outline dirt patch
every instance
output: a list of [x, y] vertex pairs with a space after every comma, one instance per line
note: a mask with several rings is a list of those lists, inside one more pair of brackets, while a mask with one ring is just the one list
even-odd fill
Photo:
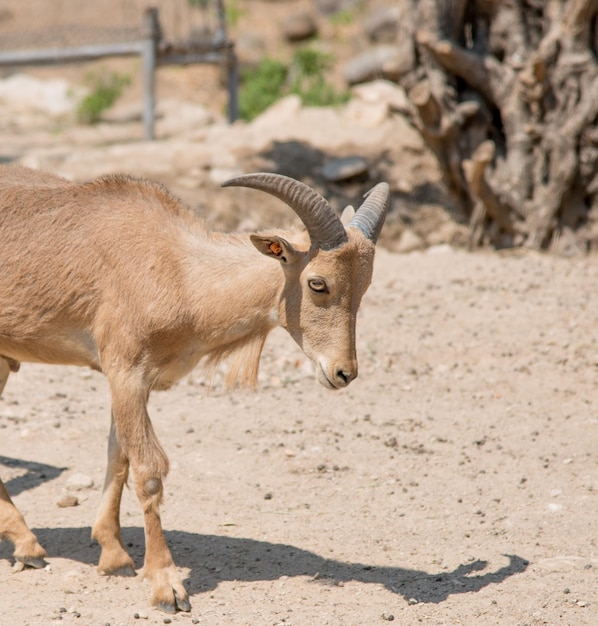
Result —
[[[176, 100], [161, 111], [158, 143], [140, 143], [141, 123], [126, 107], [140, 103], [135, 84], [113, 119], [88, 130], [29, 111], [0, 116], [0, 160], [18, 160], [77, 180], [119, 170], [163, 181], [216, 227], [248, 229], [290, 224], [289, 209], [248, 192], [220, 190], [221, 179], [240, 170], [281, 169], [321, 188], [337, 208], [355, 200], [372, 181], [389, 180], [395, 198], [378, 255], [374, 279], [358, 318], [359, 377], [347, 390], [333, 394], [315, 384], [309, 363], [283, 331], [273, 333], [265, 348], [258, 392], [224, 393], [220, 373], [211, 392], [201, 371], [150, 400], [150, 414], [171, 462], [163, 511], [165, 533], [190, 595], [193, 612], [167, 618], [174, 624], [294, 625], [433, 624], [595, 624], [598, 586], [597, 506], [598, 478], [598, 337], [596, 329], [598, 258], [565, 259], [535, 254], [464, 253], [446, 244], [462, 241], [463, 230], [446, 201], [433, 160], [399, 117], [385, 116], [372, 125], [343, 111], [269, 113], [271, 123], [230, 127], [218, 119], [223, 98], [218, 73], [209, 68], [160, 71], [159, 94]], [[50, 568], [13, 573], [10, 545], [0, 543], [0, 609], [3, 623], [37, 626], [49, 624], [164, 624], [165, 616], [149, 607], [149, 585], [138, 579], [105, 578], [95, 571], [100, 549], [89, 537], [103, 481], [111, 399], [103, 376], [84, 370], [24, 364], [10, 379], [0, 403], [0, 473], [15, 501], [49, 553]], [[331, 159], [356, 153], [369, 159], [370, 179], [325, 187], [320, 168]], [[142, 515], [133, 493], [126, 492], [123, 505], [124, 538], [138, 568], [143, 564]], [[402, 255], [389, 252], [407, 226], [431, 250]], [[263, 16], [305, 3], [251, 2], [251, 24], [268, 23]], [[94, 483], [73, 493], [79, 505], [63, 508], [70, 478], [81, 473]], [[76, 84], [84, 68], [53, 68], [33, 72], [38, 77], [64, 76]]]
[[[538, 255], [465, 254], [445, 248], [403, 256], [379, 252], [373, 284], [364, 301], [358, 325], [360, 376], [347, 390], [333, 395], [313, 382], [309, 364], [283, 331], [274, 333], [266, 345], [258, 392], [226, 394], [218, 384], [210, 393], [199, 371], [170, 391], [153, 395], [149, 410], [172, 463], [162, 512], [167, 537], [191, 596], [192, 614], [172, 616], [172, 623], [229, 624], [377, 624], [390, 620], [410, 624], [594, 624], [598, 563], [595, 529], [598, 445], [596, 404], [597, 350], [595, 319], [598, 297], [586, 287], [598, 279], [597, 259], [567, 260]], [[50, 569], [12, 574], [9, 545], [0, 544], [0, 607], [9, 623], [135, 624], [136, 614], [149, 624], [164, 624], [164, 616], [148, 607], [149, 585], [137, 579], [101, 578], [95, 570], [99, 549], [90, 539], [90, 526], [100, 499], [109, 416], [109, 395], [102, 376], [79, 369], [25, 365], [11, 378], [0, 404], [1, 471], [19, 506], [49, 552]], [[143, 561], [142, 517], [134, 495], [127, 492], [123, 506], [124, 536], [138, 567]], [[95, 486], [78, 492], [79, 506], [63, 509], [57, 505], [73, 473], [90, 476]]]

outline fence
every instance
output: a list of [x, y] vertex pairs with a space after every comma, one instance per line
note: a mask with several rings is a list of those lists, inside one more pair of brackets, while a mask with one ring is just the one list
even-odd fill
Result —
[[[30, 0], [25, 4], [31, 13], [31, 28], [19, 31], [0, 28], [0, 66], [44, 65], [83, 62], [105, 57], [139, 56], [142, 60], [144, 137], [154, 139], [155, 81], [156, 68], [162, 65], [209, 63], [222, 63], [227, 70], [228, 108], [230, 122], [238, 116], [237, 93], [237, 62], [233, 42], [227, 37], [224, 0], [163, 0], [153, 3], [159, 6], [144, 9], [137, 0], [114, 0], [110, 3], [45, 0], [44, 2]], [[35, 11], [47, 11], [52, 4], [53, 13], [50, 22], [36, 28]], [[111, 9], [108, 16], [99, 12], [109, 4]]]

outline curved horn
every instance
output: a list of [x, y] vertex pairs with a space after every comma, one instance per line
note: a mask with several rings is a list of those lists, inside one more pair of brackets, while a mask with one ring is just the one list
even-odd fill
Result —
[[347, 225], [347, 228], [352, 227], [357, 229], [375, 244], [381, 231], [390, 202], [390, 189], [388, 183], [379, 183], [365, 194], [365, 200], [357, 210], [355, 215]]
[[315, 190], [301, 182], [283, 175], [271, 173], [257, 173], [238, 176], [223, 183], [222, 187], [233, 186], [242, 186], [264, 191], [282, 200], [293, 209], [305, 225], [313, 245], [323, 250], [330, 250], [338, 247], [348, 241], [345, 230], [340, 220], [326, 199]]

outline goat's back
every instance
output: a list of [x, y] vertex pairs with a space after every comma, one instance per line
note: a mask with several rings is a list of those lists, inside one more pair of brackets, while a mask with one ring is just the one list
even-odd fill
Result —
[[66, 271], [85, 272], [87, 267], [101, 261], [104, 274], [116, 266], [134, 268], [150, 257], [153, 263], [166, 246], [168, 256], [174, 256], [189, 236], [201, 236], [205, 232], [202, 222], [186, 207], [159, 184], [126, 176], [110, 176], [79, 184], [48, 174], [16, 166], [0, 166], [0, 261], [4, 267], [18, 267], [31, 273], [34, 269], [44, 275], [44, 267], [60, 264]]
[[[98, 320], [127, 316], [132, 318], [151, 308], [157, 318], [168, 309], [159, 303], [182, 298], [184, 266], [197, 239], [205, 234], [202, 223], [161, 185], [125, 176], [104, 177], [87, 183], [75, 184], [61, 178], [20, 167], [0, 166], [0, 353], [9, 340], [30, 345], [55, 333], [67, 332], [74, 337], [78, 333], [98, 334]], [[18, 355], [14, 355], [28, 361], [29, 354]]]

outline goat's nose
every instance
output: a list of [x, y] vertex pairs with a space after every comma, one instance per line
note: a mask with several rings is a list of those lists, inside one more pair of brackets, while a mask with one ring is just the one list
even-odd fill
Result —
[[352, 367], [350, 368], [342, 368], [336, 371], [336, 381], [339, 387], [343, 387], [347, 386], [350, 382], [356, 378], [357, 374], [357, 367]]

